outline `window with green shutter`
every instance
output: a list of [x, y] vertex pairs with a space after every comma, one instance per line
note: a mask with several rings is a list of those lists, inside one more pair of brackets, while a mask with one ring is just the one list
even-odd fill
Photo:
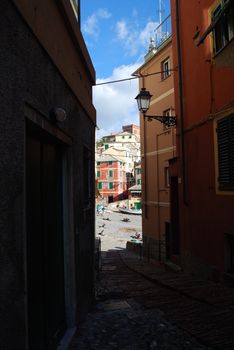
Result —
[[113, 182], [110, 182], [109, 185], [109, 189], [113, 189]]
[[218, 165], [219, 177], [218, 175], [219, 189], [222, 190], [234, 190], [234, 113], [217, 121], [217, 130], [218, 152]]
[[112, 161], [109, 161], [108, 164], [111, 165], [112, 165]]
[[100, 164], [100, 162], [97, 162], [97, 166], [101, 165]]
[[97, 171], [97, 177], [100, 177], [100, 171]]
[[98, 182], [98, 189], [102, 189], [102, 182]]
[[113, 177], [113, 171], [111, 169], [109, 172], [109, 177]]

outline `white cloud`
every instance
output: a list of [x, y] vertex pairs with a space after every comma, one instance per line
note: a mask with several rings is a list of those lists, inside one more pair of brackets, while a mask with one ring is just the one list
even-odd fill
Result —
[[126, 22], [124, 21], [118, 21], [116, 25], [117, 33], [117, 35], [118, 39], [122, 40], [126, 40], [125, 39], [128, 35], [128, 30], [126, 24]]
[[95, 34], [97, 30], [97, 18], [96, 14], [92, 14], [92, 15], [88, 17], [86, 21], [84, 23], [82, 28], [85, 33], [89, 35], [95, 35]]
[[82, 31], [88, 35], [91, 35], [96, 37], [98, 36], [100, 31], [99, 24], [100, 19], [108, 19], [111, 17], [111, 13], [109, 12], [105, 9], [99, 8], [98, 10], [94, 12], [91, 16], [88, 17], [82, 26]]
[[100, 18], [109, 19], [111, 17], [111, 13], [109, 12], [105, 9], [100, 8], [100, 9], [97, 10], [97, 16]]
[[154, 39], [155, 34], [154, 31], [158, 24], [157, 22], [148, 22], [143, 30], [141, 31], [139, 35], [139, 39], [141, 43], [142, 46], [149, 44], [150, 40], [149, 40], [152, 36]]
[[132, 56], [136, 55], [139, 51], [140, 49], [144, 48], [146, 53], [148, 46], [150, 42], [150, 38], [155, 36], [154, 30], [159, 25], [157, 24], [159, 23], [150, 21], [146, 25], [142, 30], [139, 30], [136, 23], [132, 24], [126, 22], [126, 21], [122, 20], [117, 22], [116, 25], [117, 40], [121, 43], [127, 52]]
[[[121, 131], [123, 126], [132, 123], [139, 124], [139, 115], [135, 98], [138, 92], [138, 79], [112, 84], [103, 85], [94, 87], [94, 102], [97, 112], [97, 124], [99, 128], [97, 135], [98, 138], [111, 133]], [[103, 79], [97, 79], [97, 83], [99, 83], [128, 78], [141, 65], [139, 63], [128, 65], [123, 65], [114, 69], [112, 74], [110, 77]]]

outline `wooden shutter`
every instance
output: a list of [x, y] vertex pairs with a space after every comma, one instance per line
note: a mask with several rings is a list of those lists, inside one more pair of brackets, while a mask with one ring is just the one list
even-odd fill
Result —
[[219, 120], [217, 124], [218, 149], [219, 179], [218, 177], [219, 184], [219, 190], [234, 190], [234, 113], [228, 116]]

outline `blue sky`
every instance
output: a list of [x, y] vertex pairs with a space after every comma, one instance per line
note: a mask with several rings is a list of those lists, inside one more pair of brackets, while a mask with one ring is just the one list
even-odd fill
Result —
[[[150, 38], [154, 36], [154, 30], [157, 26], [159, 22], [159, 0], [124, 0], [117, 1], [115, 0], [81, 0], [81, 29], [96, 71], [97, 83], [102, 82], [130, 77], [133, 72], [143, 63], [144, 56], [147, 52]], [[93, 88], [94, 104], [97, 110], [97, 124], [100, 130], [96, 133], [98, 137], [121, 130], [122, 125], [133, 123], [139, 124], [139, 117], [134, 97], [138, 94], [138, 80], [133, 80], [122, 83], [118, 83], [109, 85], [97, 86]], [[169, 13], [169, 0], [162, 0], [162, 18], [165, 18]]]

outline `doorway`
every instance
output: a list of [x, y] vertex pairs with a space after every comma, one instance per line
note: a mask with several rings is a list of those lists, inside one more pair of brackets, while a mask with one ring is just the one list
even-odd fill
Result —
[[108, 203], [113, 203], [114, 200], [113, 195], [109, 195], [108, 198]]
[[28, 305], [29, 349], [36, 350], [52, 350], [56, 348], [66, 328], [65, 313], [64, 278], [64, 254], [63, 231], [63, 212], [62, 197], [63, 193], [62, 182], [62, 147], [46, 134], [38, 131], [27, 128], [26, 151], [26, 208], [27, 212], [26, 216], [27, 234], [27, 285]]

